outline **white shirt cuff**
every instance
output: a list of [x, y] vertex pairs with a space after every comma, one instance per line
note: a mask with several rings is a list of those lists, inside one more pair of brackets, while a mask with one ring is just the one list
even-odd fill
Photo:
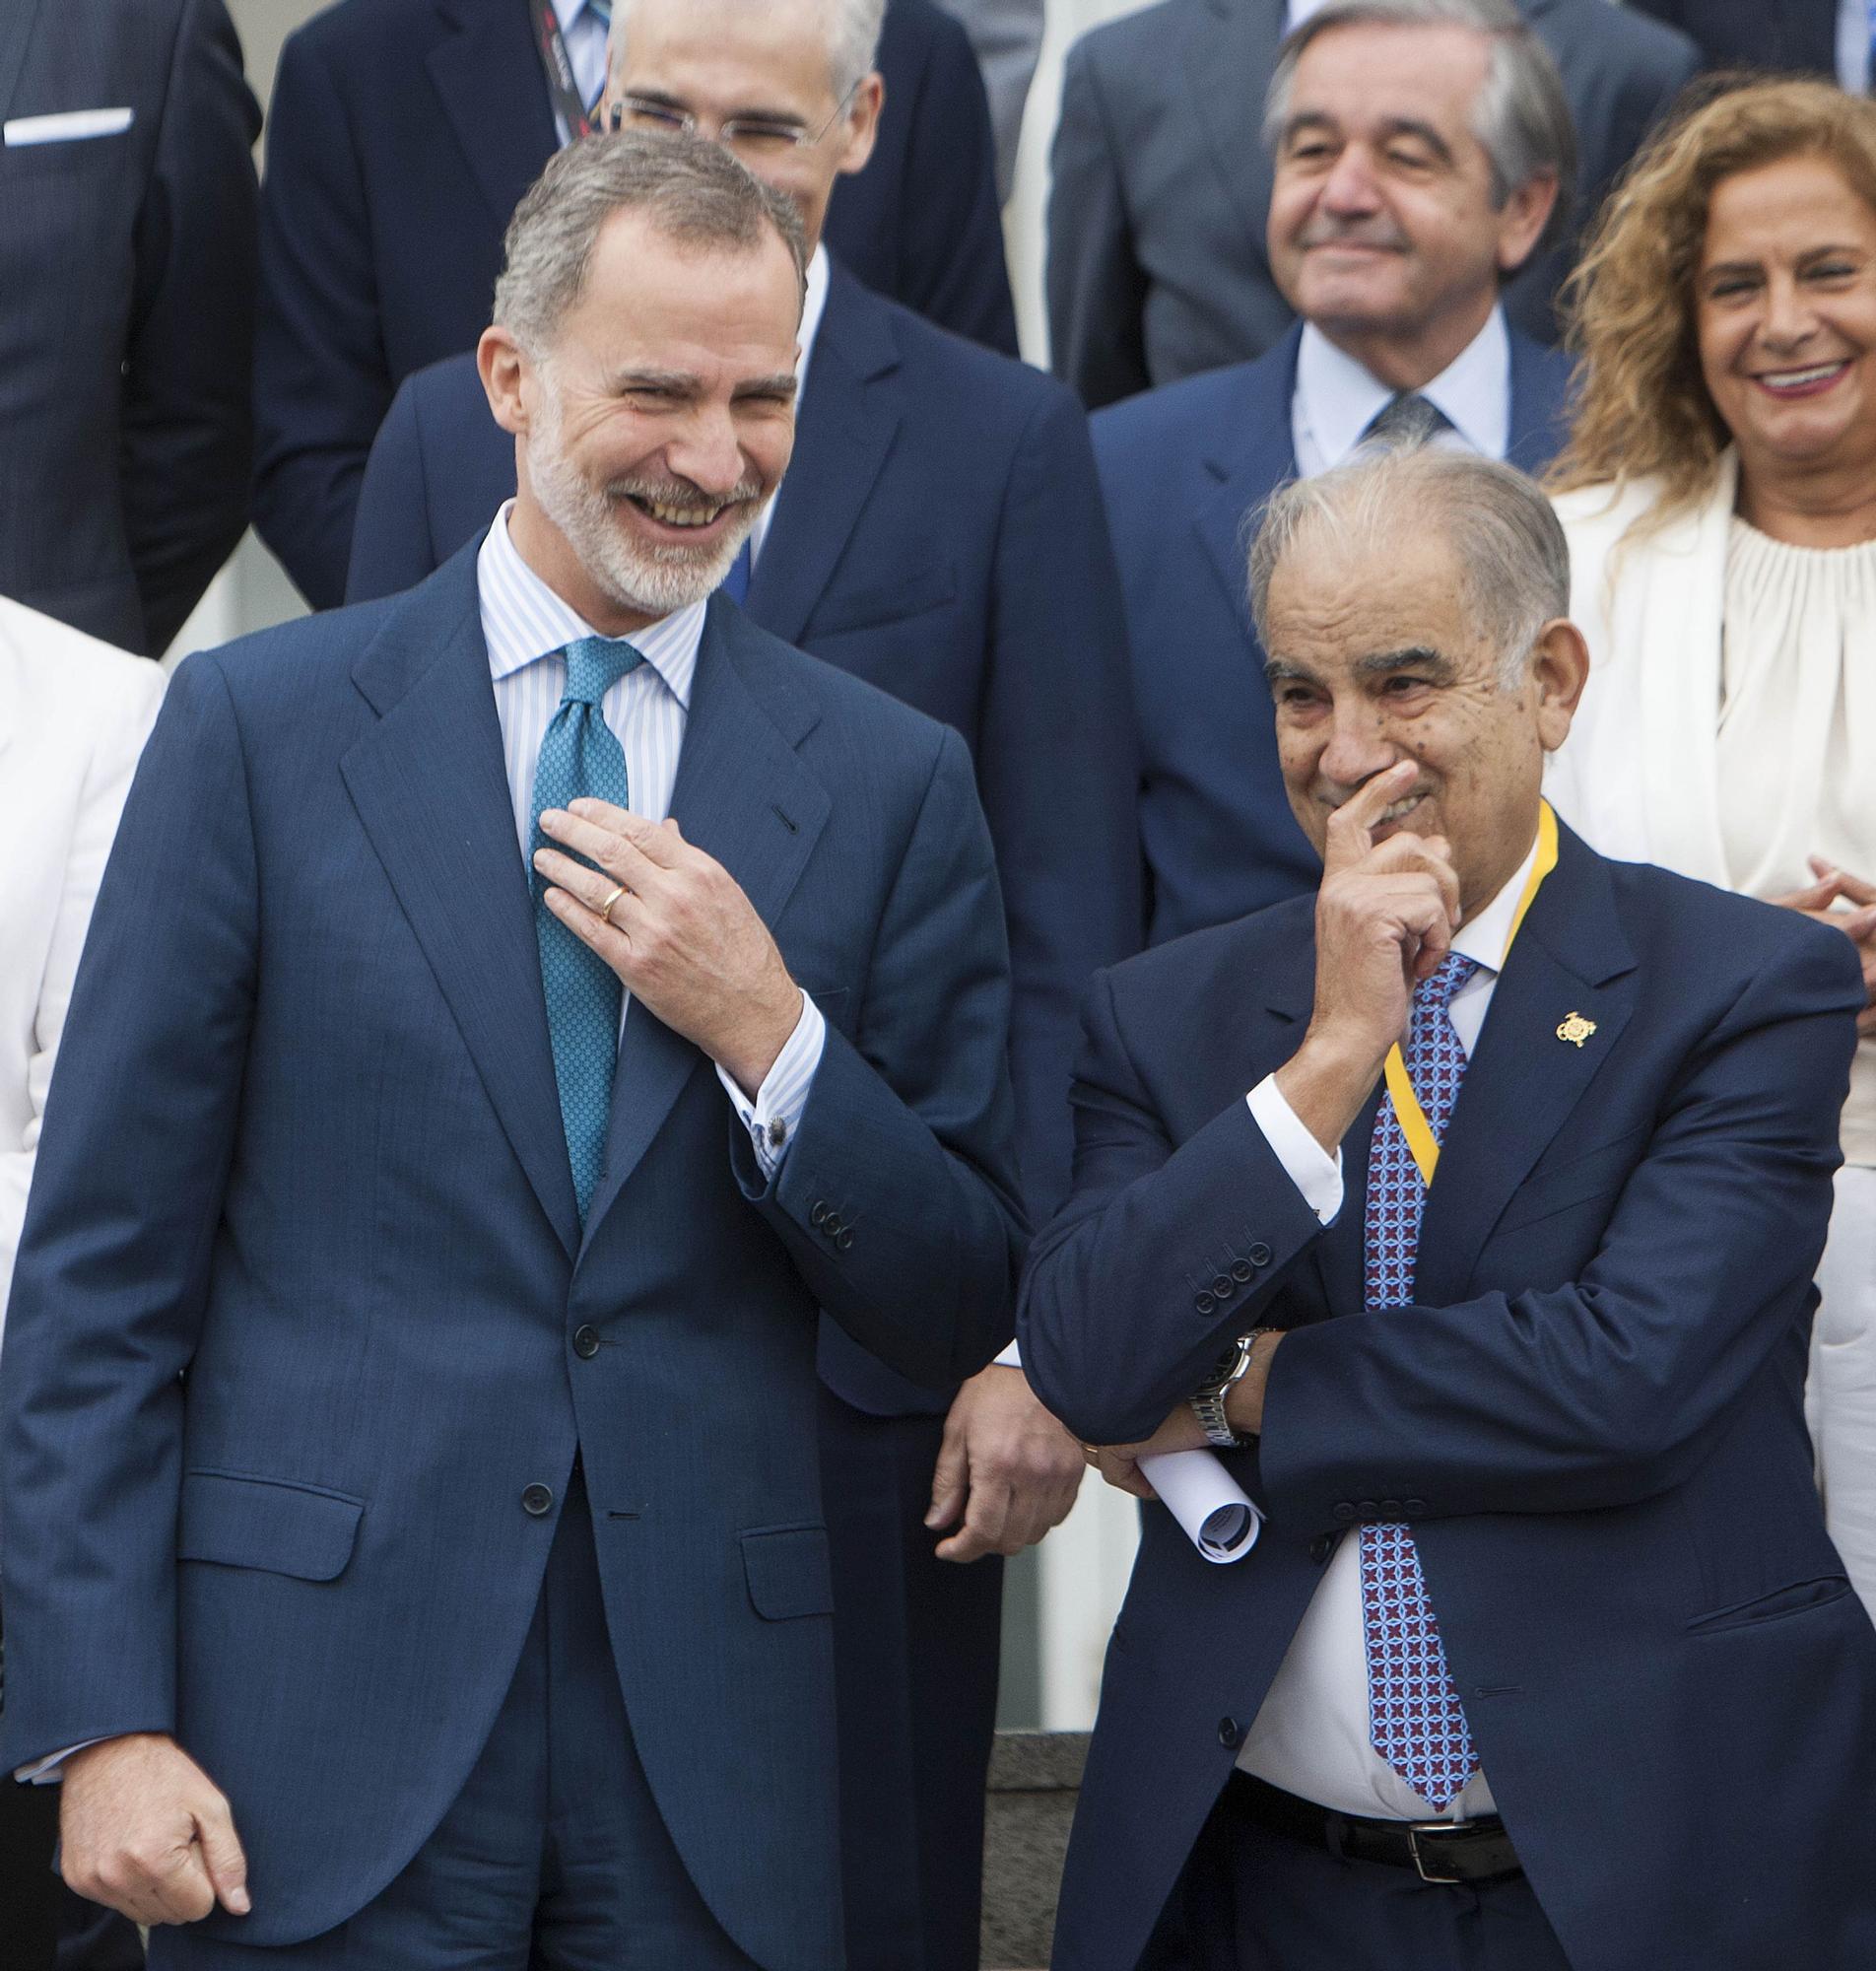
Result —
[[17, 1782], [34, 1785], [50, 1785], [62, 1782], [64, 1763], [76, 1753], [103, 1740], [94, 1739], [70, 1746], [43, 1759], [16, 1770], [14, 1777]]
[[1013, 1340], [994, 1360], [992, 1366], [1001, 1366], [1020, 1369], [1023, 1365], [1019, 1341]]
[[1245, 1097], [1251, 1115], [1292, 1182], [1323, 1225], [1331, 1223], [1340, 1211], [1345, 1196], [1340, 1149], [1331, 1157], [1298, 1118], [1272, 1076], [1267, 1076]]
[[772, 1182], [793, 1139], [823, 1054], [826, 1038], [826, 1021], [810, 995], [804, 991], [798, 1023], [758, 1090], [754, 1105], [719, 1063], [717, 1075], [749, 1133], [765, 1179]]

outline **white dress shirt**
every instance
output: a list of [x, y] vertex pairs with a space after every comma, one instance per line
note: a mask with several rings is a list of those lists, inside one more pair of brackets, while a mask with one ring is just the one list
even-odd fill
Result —
[[[539, 750], [565, 690], [565, 646], [595, 633], [522, 559], [507, 529], [512, 501], [502, 507], [477, 559], [480, 605], [520, 851], [525, 864], [529, 859], [534, 782]], [[645, 661], [611, 686], [601, 705], [602, 714], [625, 754], [632, 810], [654, 823], [669, 815], [706, 607], [699, 602], [634, 634], [630, 641]], [[791, 1141], [823, 1052], [826, 1032], [823, 1015], [805, 993], [800, 1019], [752, 1103], [719, 1065], [718, 1077], [748, 1129], [764, 1173], [771, 1181]]]
[[[825, 245], [818, 245], [808, 264], [805, 301], [798, 341], [799, 352], [796, 365], [796, 416], [798, 421], [805, 398], [812, 356], [827, 303], [830, 280], [829, 259]], [[763, 507], [750, 537], [752, 573], [761, 556], [773, 515], [778, 494]]]
[[[1422, 1820], [1470, 1818], [1495, 1811], [1491, 1790], [1481, 1770], [1441, 1813], [1437, 1811], [1376, 1754], [1371, 1741], [1366, 1643], [1357, 1535], [1341, 1538], [1240, 1753], [1238, 1767], [1275, 1786], [1339, 1811], [1371, 1817]], [[1450, 1017], [1468, 1059], [1475, 1051], [1507, 950], [1513, 919], [1536, 858], [1535, 839], [1522, 863], [1494, 899], [1456, 931], [1452, 948], [1478, 965], [1450, 1001]], [[1252, 1114], [1289, 1176], [1325, 1226], [1337, 1215], [1344, 1200], [1340, 1152], [1330, 1157], [1298, 1119], [1271, 1076], [1247, 1097]]]
[[[591, 106], [599, 99], [607, 78], [608, 27], [586, 0], [553, 0], [575, 88], [583, 103]], [[571, 136], [557, 105], [554, 118], [560, 144], [565, 148]]]
[[1836, 44], [1837, 75], [1841, 85], [1848, 94], [1860, 96], [1869, 92], [1871, 77], [1872, 33], [1876, 33], [1876, 18], [1871, 15], [1870, 0], [1839, 0]]
[[[1355, 450], [1371, 423], [1398, 393], [1329, 340], [1314, 324], [1306, 324], [1301, 337], [1292, 413], [1293, 441], [1300, 473], [1305, 479], [1343, 463]], [[1502, 461], [1509, 446], [1510, 347], [1503, 307], [1495, 306], [1480, 331], [1449, 365], [1416, 393], [1439, 410], [1452, 427], [1435, 441]]]

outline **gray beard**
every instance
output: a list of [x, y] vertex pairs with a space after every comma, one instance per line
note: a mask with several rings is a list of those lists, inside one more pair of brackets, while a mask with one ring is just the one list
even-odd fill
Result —
[[561, 408], [557, 389], [543, 373], [540, 406], [527, 442], [527, 471], [535, 501], [571, 549], [584, 572], [617, 607], [657, 619], [704, 600], [724, 581], [761, 510], [752, 508], [738, 526], [708, 553], [676, 545], [646, 549], [620, 528], [613, 500], [584, 480], [563, 448]]

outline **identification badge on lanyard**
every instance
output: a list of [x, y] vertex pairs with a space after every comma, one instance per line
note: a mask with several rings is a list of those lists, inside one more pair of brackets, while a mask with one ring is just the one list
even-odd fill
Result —
[[[1385, 1058], [1385, 1083], [1401, 1129], [1425, 1185], [1431, 1188], [1441, 1150], [1409, 1077], [1401, 1046], [1396, 1042]], [[1558, 858], [1558, 824], [1550, 803], [1541, 800], [1534, 862], [1511, 922], [1500, 964], [1500, 971], [1543, 881], [1554, 868]]]
[[554, 0], [530, 0], [535, 43], [540, 57], [552, 102], [571, 141], [592, 135], [598, 127], [595, 105], [587, 105], [581, 98], [567, 47]]

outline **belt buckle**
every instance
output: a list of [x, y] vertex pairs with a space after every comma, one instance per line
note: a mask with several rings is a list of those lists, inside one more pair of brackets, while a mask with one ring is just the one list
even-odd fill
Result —
[[1466, 1822], [1434, 1822], [1430, 1823], [1410, 1823], [1407, 1829], [1411, 1856], [1416, 1869], [1423, 1882], [1436, 1885], [1462, 1885], [1465, 1879], [1462, 1875], [1431, 1871], [1421, 1847], [1422, 1836], [1456, 1833], [1466, 1827]]

